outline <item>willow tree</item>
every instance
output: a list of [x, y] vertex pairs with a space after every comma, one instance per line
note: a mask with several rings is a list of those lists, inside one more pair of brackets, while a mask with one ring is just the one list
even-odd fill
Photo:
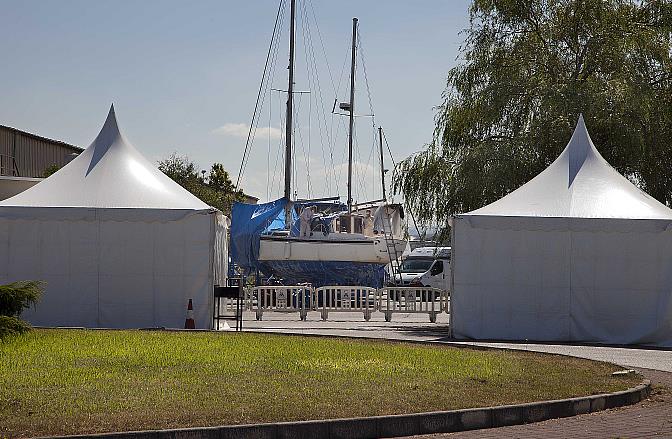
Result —
[[672, 201], [672, 1], [662, 0], [474, 0], [470, 8], [470, 24], [457, 66], [450, 70], [442, 105], [438, 108], [433, 142], [422, 151], [404, 160], [395, 170], [394, 191], [403, 193], [409, 206], [423, 223], [445, 225], [452, 214], [473, 210], [496, 200], [528, 181], [552, 162], [568, 142], [579, 114], [583, 113], [594, 143], [608, 161], [642, 189], [669, 206]]

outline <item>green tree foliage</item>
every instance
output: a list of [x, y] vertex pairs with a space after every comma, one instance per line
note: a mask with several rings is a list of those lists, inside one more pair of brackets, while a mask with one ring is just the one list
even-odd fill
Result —
[[226, 193], [231, 193], [235, 192], [235, 187], [230, 179], [228, 172], [224, 170], [223, 165], [218, 163], [212, 165], [208, 178], [207, 182], [208, 186], [216, 190]]
[[179, 156], [174, 153], [167, 159], [160, 161], [158, 166], [161, 171], [208, 205], [213, 206], [229, 216], [234, 201], [243, 201], [245, 196], [241, 189], [237, 191], [223, 165], [218, 163], [213, 164], [207, 177], [205, 171], [198, 171], [196, 166], [187, 156]]
[[190, 161], [188, 157], [184, 156], [179, 156], [175, 153], [172, 153], [169, 158], [166, 159], [159, 162], [158, 167], [162, 172], [175, 181], [183, 187], [191, 181], [196, 181], [203, 182], [202, 178], [199, 174], [194, 163]]
[[56, 172], [62, 168], [59, 165], [53, 164], [49, 166], [43, 171], [42, 176], [43, 178], [47, 178], [52, 175]]
[[473, 210], [494, 201], [527, 182], [552, 162], [568, 142], [579, 114], [583, 113], [592, 138], [601, 153], [615, 168], [661, 202], [672, 205], [672, 1], [661, 0], [474, 0], [470, 9], [470, 23], [459, 64], [449, 72], [442, 105], [438, 108], [433, 142], [422, 151], [404, 160], [395, 170], [393, 190], [403, 192], [409, 205], [424, 223], [435, 222], [445, 226], [450, 215]]
[[9, 335], [23, 333], [30, 329], [30, 325], [19, 318], [19, 316], [24, 309], [36, 304], [41, 296], [43, 289], [43, 283], [39, 281], [20, 281], [4, 285], [0, 285], [0, 339]]

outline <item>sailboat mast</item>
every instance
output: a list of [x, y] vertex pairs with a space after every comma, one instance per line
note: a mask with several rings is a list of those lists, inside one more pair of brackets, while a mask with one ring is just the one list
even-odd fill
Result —
[[291, 0], [290, 5], [290, 24], [289, 47], [289, 67], [288, 65], [289, 74], [287, 95], [286, 124], [286, 132], [285, 136], [286, 140], [285, 151], [285, 168], [284, 173], [285, 179], [284, 196], [288, 202], [287, 206], [285, 210], [286, 228], [291, 228], [291, 206], [289, 202], [291, 198], [292, 157], [292, 133], [293, 123], [292, 119], [293, 113], [293, 93], [294, 83], [295, 29], [296, 7], [296, 0]]
[[348, 198], [347, 202], [348, 206], [348, 213], [352, 213], [352, 207], [353, 203], [352, 194], [352, 175], [353, 153], [353, 140], [354, 118], [354, 111], [355, 107], [354, 103], [355, 93], [356, 49], [357, 25], [358, 19], [353, 17], [352, 42], [351, 73], [350, 94], [349, 111], [350, 109], [349, 120], [348, 158]]
[[381, 179], [382, 185], [382, 199], [386, 202], [386, 197], [385, 174], [384, 164], [383, 145], [383, 138], [382, 127], [379, 126], [378, 128], [380, 152]]

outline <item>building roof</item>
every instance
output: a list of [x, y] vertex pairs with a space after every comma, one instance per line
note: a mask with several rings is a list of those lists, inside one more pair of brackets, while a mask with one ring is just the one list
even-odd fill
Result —
[[23, 207], [75, 207], [98, 208], [134, 208], [207, 210], [211, 208], [160, 171], [139, 152], [134, 146], [130, 144], [119, 130], [113, 105], [102, 128], [90, 146], [68, 164], [48, 178], [23, 192], [0, 203], [0, 207], [18, 206]]
[[80, 153], [84, 151], [84, 149], [80, 147], [58, 140], [51, 139], [11, 127], [3, 125], [0, 125], [0, 129], [5, 129], [11, 132], [19, 134], [23, 136], [50, 143], [54, 144], [59, 145], [72, 150], [75, 152]]
[[583, 117], [581, 115], [574, 132], [567, 146], [556, 160], [546, 169], [526, 184], [497, 201], [486, 206], [468, 213], [467, 215], [556, 217], [607, 218], [654, 219], [672, 219], [672, 210], [641, 190], [620, 174], [599, 154], [588, 133]]

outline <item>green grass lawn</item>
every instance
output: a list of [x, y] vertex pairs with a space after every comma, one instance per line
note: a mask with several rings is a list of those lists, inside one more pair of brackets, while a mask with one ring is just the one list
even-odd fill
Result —
[[638, 376], [612, 377], [615, 366], [583, 360], [522, 352], [488, 351], [377, 341], [299, 337], [246, 333], [235, 333], [67, 330], [35, 330], [28, 334], [0, 342], [0, 437], [45, 435], [313, 419], [406, 413], [526, 402], [579, 396], [626, 389], [640, 382]]

